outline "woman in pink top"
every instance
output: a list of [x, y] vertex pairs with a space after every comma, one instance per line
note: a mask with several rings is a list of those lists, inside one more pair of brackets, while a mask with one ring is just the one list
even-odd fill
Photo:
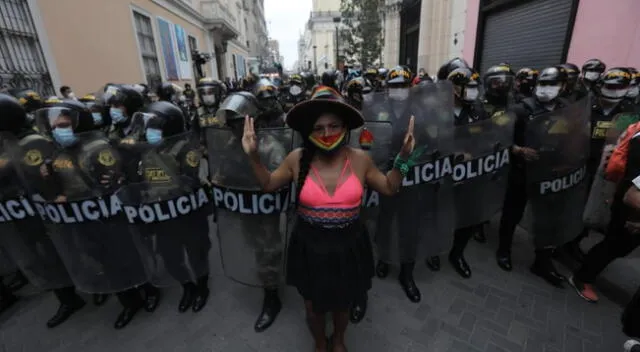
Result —
[[325, 330], [325, 314], [331, 312], [333, 316], [334, 330], [331, 342], [333, 352], [345, 352], [344, 335], [349, 321], [348, 310], [354, 300], [371, 288], [371, 280], [374, 274], [372, 248], [359, 217], [360, 207], [364, 185], [385, 195], [391, 195], [397, 192], [408, 169], [406, 160], [414, 149], [413, 128], [413, 117], [410, 121], [404, 144], [391, 171], [386, 176], [378, 169], [365, 151], [347, 146], [350, 130], [362, 126], [364, 122], [362, 115], [343, 100], [339, 93], [329, 87], [319, 86], [313, 93], [311, 99], [296, 105], [288, 114], [286, 124], [303, 136], [304, 145], [290, 153], [279, 167], [271, 173], [262, 165], [257, 152], [257, 141], [252, 118], [247, 117], [242, 141], [245, 152], [249, 155], [254, 172], [264, 191], [273, 192], [294, 181], [297, 185], [297, 221], [289, 242], [287, 268], [287, 283], [296, 287], [305, 300], [308, 325], [315, 342], [315, 352], [326, 351], [329, 343]]

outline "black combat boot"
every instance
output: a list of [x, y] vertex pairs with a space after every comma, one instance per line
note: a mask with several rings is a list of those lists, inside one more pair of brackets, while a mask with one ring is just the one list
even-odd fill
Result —
[[154, 312], [157, 307], [159, 303], [160, 299], [160, 290], [154, 286], [149, 283], [144, 283], [141, 287], [144, 297], [144, 307], [145, 311], [150, 312]]
[[509, 251], [503, 250], [498, 250], [496, 253], [496, 257], [497, 265], [502, 269], [508, 272], [512, 271], [512, 265], [511, 254]]
[[84, 307], [86, 303], [75, 291], [75, 287], [67, 287], [53, 290], [60, 304], [60, 305], [54, 316], [47, 321], [47, 328], [53, 328], [63, 323], [67, 320], [77, 311]]
[[471, 270], [469, 266], [464, 257], [464, 250], [472, 234], [471, 229], [467, 228], [465, 229], [457, 230], [454, 235], [454, 243], [450, 252], [448, 258], [451, 264], [457, 273], [464, 278], [470, 278], [472, 274]]
[[379, 259], [376, 265], [376, 275], [380, 278], [385, 278], [388, 276], [389, 270], [389, 264], [380, 260]]
[[186, 312], [190, 308], [192, 307], [195, 297], [196, 285], [191, 282], [186, 283], [182, 284], [183, 290], [182, 296], [179, 302], [179, 312], [182, 313]]
[[208, 279], [209, 279], [208, 275], [200, 277], [197, 281], [197, 285], [194, 299], [193, 308], [192, 307], [193, 312], [198, 312], [202, 310], [206, 304], [208, 300], [209, 294], [210, 292], [208, 286]]
[[136, 288], [132, 288], [117, 294], [118, 299], [124, 308], [118, 316], [116, 321], [114, 325], [115, 329], [121, 329], [127, 326], [131, 321], [140, 309], [144, 307], [145, 303], [141, 296], [140, 291]]
[[401, 264], [401, 270], [398, 279], [400, 284], [409, 300], [415, 303], [420, 302], [421, 298], [421, 294], [418, 288], [415, 283], [413, 276], [413, 271], [415, 266], [415, 262], [410, 262]]
[[254, 326], [254, 330], [257, 332], [262, 332], [269, 328], [274, 322], [280, 311], [282, 306], [277, 289], [264, 289], [264, 298], [262, 311], [259, 316]]
[[564, 288], [563, 283], [567, 280], [562, 274], [558, 273], [553, 263], [552, 259], [554, 248], [550, 248], [536, 249], [535, 254], [536, 254], [534, 262], [530, 269], [532, 273], [542, 278], [549, 283], [554, 286], [558, 288]]
[[350, 310], [350, 321], [355, 324], [360, 322], [364, 317], [366, 313], [368, 300], [368, 296], [366, 292], [365, 292], [362, 297], [358, 298], [353, 304]]

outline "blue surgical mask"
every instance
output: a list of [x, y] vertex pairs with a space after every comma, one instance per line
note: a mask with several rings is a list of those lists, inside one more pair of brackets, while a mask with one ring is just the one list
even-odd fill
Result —
[[150, 128], [149, 127], [146, 131], [145, 136], [148, 143], [153, 145], [154, 144], [159, 144], [162, 140], [162, 130]]
[[77, 137], [74, 133], [71, 127], [64, 128], [58, 127], [52, 130], [52, 134], [56, 142], [63, 147], [68, 147], [72, 145], [77, 141]]
[[98, 126], [103, 124], [103, 120], [102, 115], [100, 112], [93, 112], [92, 114], [93, 120], [95, 125]]
[[111, 117], [114, 124], [117, 124], [125, 121], [126, 119], [122, 110], [122, 109], [111, 107], [109, 112]]

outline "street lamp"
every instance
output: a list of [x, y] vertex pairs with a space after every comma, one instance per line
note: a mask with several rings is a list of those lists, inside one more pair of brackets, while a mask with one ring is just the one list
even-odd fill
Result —
[[313, 52], [314, 70], [314, 74], [316, 75], [318, 74], [317, 67], [317, 50], [316, 52], [317, 46], [315, 45], [313, 45]]
[[339, 57], [339, 49], [338, 51], [339, 43], [339, 38], [338, 34], [339, 30], [339, 25], [341, 21], [341, 17], [335, 17], [334, 16], [333, 21], [335, 24], [335, 46], [336, 50], [335, 59], [335, 67], [336, 71], [338, 69]]

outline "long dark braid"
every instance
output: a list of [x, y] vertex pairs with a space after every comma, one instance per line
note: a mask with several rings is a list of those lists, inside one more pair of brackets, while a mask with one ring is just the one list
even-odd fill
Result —
[[295, 208], [298, 209], [301, 191], [305, 183], [307, 177], [309, 173], [312, 160], [315, 154], [315, 147], [309, 142], [305, 139], [303, 143], [302, 153], [300, 159], [298, 178], [296, 186], [296, 199]]

